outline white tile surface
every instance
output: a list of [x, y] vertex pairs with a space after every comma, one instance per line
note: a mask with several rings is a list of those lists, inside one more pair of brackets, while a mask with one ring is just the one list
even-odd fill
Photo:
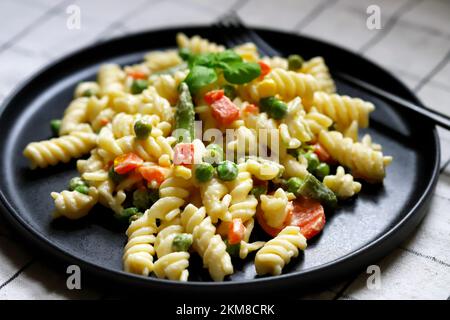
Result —
[[450, 117], [450, 103], [449, 105], [450, 97], [450, 89], [443, 88], [434, 84], [430, 82], [424, 86], [418, 93], [420, 98], [426, 106], [433, 109], [441, 112]]
[[150, 6], [148, 6], [134, 15], [132, 19], [124, 20], [124, 26], [131, 31], [137, 31], [173, 25], [202, 24], [207, 24], [212, 22], [220, 14], [217, 12], [210, 11], [206, 8], [198, 6], [193, 6], [185, 2], [163, 1], [159, 1]]
[[449, 89], [450, 91], [450, 57], [444, 67], [437, 72], [431, 80], [433, 82], [435, 82]]
[[382, 32], [382, 30], [369, 30], [366, 26], [367, 15], [365, 9], [357, 8], [353, 8], [345, 5], [338, 2], [337, 4], [329, 7], [320, 14], [309, 24], [301, 30], [303, 34], [314, 36], [324, 40], [329, 41], [335, 44], [355, 50], [359, 49], [371, 39], [376, 36], [377, 33]]
[[[136, 11], [146, 5], [148, 8], [152, 6], [153, 1], [147, 0], [132, 0], [122, 1], [100, 0], [76, 0], [75, 4], [79, 6], [81, 11], [81, 14], [93, 20], [97, 20], [99, 22], [103, 25], [117, 21], [124, 20], [125, 16]], [[133, 16], [128, 18], [133, 19]]]
[[416, 28], [410, 28], [408, 24], [397, 23], [389, 33], [376, 45], [367, 51], [367, 56], [387, 67], [399, 69], [422, 78], [444, 58], [450, 48], [450, 41], [444, 37], [432, 34], [426, 31]]
[[64, 12], [60, 12], [52, 16], [47, 20], [35, 28], [29, 33], [17, 42], [17, 46], [36, 53], [46, 56], [55, 57], [74, 50], [90, 43], [95, 40], [98, 35], [107, 27], [107, 23], [103, 23], [85, 16], [81, 13], [81, 22], [80, 29], [69, 29], [66, 24], [68, 15]]
[[319, 1], [297, 0], [292, 0], [284, 1], [274, 9], [274, 2], [270, 0], [249, 0], [238, 12], [241, 18], [247, 23], [254, 26], [262, 26], [285, 30], [290, 30], [292, 29], [319, 5], [324, 2], [323, 0]]
[[[34, 21], [39, 17], [45, 13], [45, 10], [34, 5], [29, 5], [29, 4], [14, 0], [2, 0], [0, 3], [0, 19], [3, 29], [0, 33], [0, 44], [10, 40]], [[4, 29], [4, 26], [7, 26], [7, 29]]]
[[411, 23], [430, 28], [435, 32], [442, 33], [440, 32], [446, 33], [450, 36], [450, 2], [446, 0], [426, 0], [419, 3], [407, 13], [401, 17], [402, 20], [407, 21]]

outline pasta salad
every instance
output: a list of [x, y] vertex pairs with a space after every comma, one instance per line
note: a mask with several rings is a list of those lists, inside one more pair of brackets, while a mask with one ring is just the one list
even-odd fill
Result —
[[[307, 247], [307, 241], [321, 233], [326, 221], [325, 210], [336, 208], [339, 202], [355, 196], [361, 191], [361, 180], [371, 183], [381, 183], [392, 157], [383, 155], [381, 146], [368, 135], [358, 140], [358, 129], [368, 127], [370, 113], [376, 108], [372, 103], [358, 98], [337, 94], [334, 82], [323, 58], [317, 57], [307, 60], [296, 54], [286, 57], [261, 57], [254, 43], [246, 43], [230, 49], [197, 36], [189, 37], [181, 33], [177, 35], [178, 50], [152, 51], [145, 55], [143, 62], [133, 65], [106, 64], [101, 66], [96, 81], [85, 81], [77, 85], [72, 102], [67, 107], [61, 119], [52, 120], [50, 125], [55, 137], [48, 140], [28, 143], [23, 153], [30, 161], [31, 168], [43, 168], [79, 158], [76, 164], [80, 176], [70, 179], [67, 190], [51, 193], [55, 207], [54, 218], [81, 219], [97, 204], [110, 208], [112, 216], [127, 226], [126, 235], [128, 239], [123, 250], [123, 266], [125, 271], [140, 275], [184, 281], [190, 279], [188, 270], [190, 255], [199, 254], [213, 281], [222, 281], [234, 272], [232, 260], [253, 258], [257, 275], [280, 275], [285, 265]], [[253, 239], [252, 232], [256, 224], [269, 235], [270, 240]]]

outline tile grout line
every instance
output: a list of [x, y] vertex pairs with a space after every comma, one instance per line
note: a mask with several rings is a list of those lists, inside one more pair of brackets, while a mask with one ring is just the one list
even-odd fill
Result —
[[449, 165], [450, 163], [450, 159], [448, 159], [442, 166], [439, 171], [440, 174], [442, 174]]
[[410, 0], [396, 10], [392, 15], [387, 21], [385, 27], [381, 29], [383, 31], [378, 33], [372, 38], [362, 46], [358, 52], [362, 54], [364, 53], [382, 40], [386, 36], [389, 34], [389, 33], [397, 23], [401, 16], [408, 11], [418, 4], [424, 0]]
[[400, 246], [399, 248], [404, 251], [412, 254], [416, 256], [421, 257], [436, 263], [443, 266], [450, 268], [450, 264], [435, 257], [430, 255], [427, 255], [412, 249]]
[[32, 22], [19, 32], [12, 38], [0, 46], [0, 53], [3, 52], [12, 46], [17, 42], [17, 40], [23, 37], [31, 31], [36, 26], [43, 21], [48, 17], [51, 16], [57, 11], [69, 2], [71, 0], [66, 0], [50, 8], [35, 20]]
[[18, 276], [35, 262], [35, 258], [33, 257], [15, 273], [7, 280], [3, 283], [0, 286], [0, 290], [1, 290], [10, 283], [15, 280]]
[[441, 69], [441, 68], [445, 66], [450, 59], [450, 50], [449, 50], [442, 60], [441, 59], [431, 71], [423, 78], [421, 80], [414, 88], [415, 91], [419, 91], [436, 75]]
[[292, 29], [295, 31], [299, 31], [301, 30], [308, 25], [318, 17], [324, 10], [336, 5], [339, 0], [331, 0], [332, 2], [327, 1], [323, 1], [313, 8], [312, 11], [297, 23], [296, 23]]

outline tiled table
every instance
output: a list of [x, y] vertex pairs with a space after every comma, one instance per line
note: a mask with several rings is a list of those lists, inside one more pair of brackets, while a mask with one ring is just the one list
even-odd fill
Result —
[[[228, 1], [224, 0], [129, 0], [125, 1], [91, 0], [1, 0], [0, 5], [0, 19], [2, 26], [0, 33], [0, 101], [4, 98], [19, 82], [56, 57], [93, 42], [141, 30], [166, 26], [209, 23], [228, 10], [235, 8], [247, 24], [292, 31], [323, 39], [358, 52], [395, 72], [430, 107], [450, 115], [450, 0], [314, 0], [277, 0], [275, 7], [273, 1], [261, 0]], [[366, 283], [368, 274], [362, 273], [320, 292], [313, 292], [302, 297], [324, 299], [447, 299], [450, 295], [450, 153], [450, 133], [439, 129], [442, 149], [442, 164], [440, 177], [429, 212], [415, 233], [402, 245], [377, 264], [381, 267], [382, 285], [380, 289], [368, 290]], [[0, 299], [55, 299], [76, 298], [95, 299], [120, 297], [120, 293], [108, 292], [94, 281], [79, 291], [66, 289], [66, 274], [56, 271], [47, 259], [23, 246], [1, 217], [0, 224]], [[372, 31], [366, 28], [366, 8], [374, 3], [381, 8], [382, 29]], [[67, 7], [75, 3], [81, 10], [81, 30], [66, 29]]]

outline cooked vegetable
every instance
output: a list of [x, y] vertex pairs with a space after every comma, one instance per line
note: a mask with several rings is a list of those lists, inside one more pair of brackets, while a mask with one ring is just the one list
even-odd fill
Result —
[[137, 207], [139, 210], [143, 210], [143, 211], [149, 208], [158, 198], [158, 192], [154, 190], [150, 191], [146, 188], [139, 188], [141, 189], [136, 189], [133, 193], [133, 206]]
[[192, 67], [188, 75], [185, 80], [185, 82], [188, 86], [192, 94], [197, 93], [201, 88], [206, 86], [217, 81], [217, 75], [214, 69], [199, 65]]
[[119, 183], [127, 176], [119, 174], [114, 170], [114, 165], [112, 165], [109, 170], [108, 173], [109, 178], [115, 183]]
[[222, 180], [226, 181], [230, 181], [235, 180], [238, 174], [238, 169], [237, 165], [233, 162], [226, 160], [225, 160], [218, 165], [216, 169], [217, 169], [218, 177]]
[[80, 193], [86, 194], [86, 196], [89, 192], [89, 187], [86, 185], [80, 185], [78, 186], [73, 190], [76, 191]]
[[174, 238], [172, 242], [172, 249], [174, 252], [178, 252], [183, 251], [187, 252], [192, 244], [193, 240], [193, 238], [191, 234], [183, 233], [181, 234], [177, 234]]
[[126, 74], [134, 79], [146, 79], [148, 78], [148, 74], [145, 72], [140, 71], [136, 70], [135, 70], [127, 72], [129, 73]]
[[179, 90], [180, 92], [179, 96], [179, 100], [176, 107], [175, 116], [175, 130], [182, 130], [182, 132], [175, 132], [178, 134], [177, 138], [179, 142], [190, 143], [195, 137], [194, 125], [195, 119], [195, 114], [194, 107], [188, 85], [185, 83], [181, 83]]
[[315, 170], [315, 174], [318, 179], [323, 180], [323, 178], [328, 175], [329, 175], [330, 172], [330, 168], [328, 164], [322, 162], [322, 163], [319, 164]]
[[139, 94], [146, 89], [147, 89], [148, 85], [149, 85], [147, 80], [139, 79], [137, 79], [132, 82], [132, 84], [130, 90], [132, 94]]
[[114, 160], [114, 171], [119, 174], [125, 174], [137, 168], [143, 164], [143, 160], [137, 155], [131, 152], [116, 157]]
[[271, 96], [272, 97], [268, 97], [260, 99], [260, 109], [262, 112], [266, 112], [269, 116], [277, 120], [281, 119], [285, 117], [288, 109], [287, 104], [280, 100], [275, 97]]
[[87, 183], [82, 178], [78, 177], [73, 177], [69, 182], [69, 189], [70, 191], [74, 191], [77, 187], [82, 186], [87, 186]]
[[238, 218], [236, 218], [232, 220], [233, 221], [229, 224], [228, 237], [228, 243], [231, 245], [238, 244], [244, 237], [246, 229], [242, 221], [242, 219]]
[[214, 174], [214, 168], [211, 164], [207, 163], [202, 163], [197, 165], [195, 171], [195, 175], [196, 179], [200, 182], [206, 182], [212, 179], [212, 178]]
[[59, 119], [54, 119], [50, 121], [50, 125], [52, 133], [55, 136], [59, 136], [59, 133], [61, 125], [61, 120]]
[[261, 67], [258, 63], [246, 62], [240, 61], [242, 62], [233, 62], [229, 63], [223, 71], [224, 78], [230, 83], [235, 84], [244, 84], [250, 82], [261, 75]]
[[141, 166], [139, 169], [139, 173], [141, 174], [144, 179], [150, 183], [155, 183], [159, 186], [166, 178], [166, 177], [165, 173], [162, 168], [155, 166]]
[[294, 55], [290, 55], [288, 58], [288, 69], [291, 70], [295, 71], [301, 68], [304, 62], [303, 58], [299, 55], [295, 54]]
[[240, 249], [240, 242], [235, 244], [230, 244], [227, 238], [224, 242], [225, 242], [226, 246], [226, 250], [232, 258], [233, 257], [239, 257]]
[[238, 119], [240, 111], [238, 107], [226, 96], [222, 96], [221, 98], [217, 100], [210, 104], [212, 111], [212, 115], [217, 122], [222, 125], [230, 125], [234, 121]]
[[301, 185], [295, 194], [297, 195], [301, 195], [308, 198], [314, 199], [327, 206], [332, 208], [336, 207], [337, 203], [337, 199], [335, 194], [315, 177], [311, 174], [307, 174]]
[[173, 163], [176, 165], [190, 166], [193, 164], [194, 160], [194, 145], [191, 143], [178, 143], [174, 148], [174, 154]]
[[224, 157], [224, 152], [221, 146], [217, 145], [219, 144], [214, 144], [207, 145], [205, 153], [202, 160], [214, 166], [218, 164], [223, 161]]
[[314, 153], [313, 152], [309, 152], [303, 155], [308, 162], [308, 165], [307, 170], [312, 173], [314, 173], [317, 167], [320, 163], [318, 156]]
[[260, 197], [260, 196], [267, 193], [267, 187], [264, 185], [258, 185], [256, 186], [255, 186], [251, 189], [250, 193], [256, 197], [258, 200]]
[[271, 69], [271, 67], [266, 63], [262, 61], [259, 61], [258, 63], [260, 67], [261, 71], [261, 75], [259, 76], [263, 77], [270, 73]]
[[118, 220], [122, 222], [129, 222], [131, 218], [132, 217], [138, 214], [139, 212], [138, 208], [134, 207], [130, 207], [125, 209], [119, 214], [114, 214], [114, 217]]
[[300, 232], [304, 235], [306, 239], [310, 239], [320, 232], [323, 228], [326, 222], [324, 210], [321, 204], [316, 200], [300, 197], [293, 201], [293, 206], [290, 217], [289, 225], [299, 226], [301, 231]]
[[320, 161], [325, 162], [331, 162], [332, 159], [328, 152], [323, 148], [321, 144], [317, 143], [312, 147], [312, 148], [315, 154], [317, 154], [318, 157]]
[[235, 87], [231, 85], [225, 85], [224, 88], [224, 93], [230, 100], [234, 100], [235, 99], [237, 95]]
[[152, 128], [151, 124], [148, 123], [142, 120], [137, 120], [134, 125], [134, 131], [137, 139], [140, 140], [144, 140], [148, 138], [151, 132]]
[[303, 180], [297, 177], [291, 177], [287, 182], [287, 191], [292, 193], [296, 194], [303, 182]]
[[85, 90], [82, 94], [83, 97], [90, 97], [95, 95], [95, 93], [92, 89], [89, 89]]
[[218, 100], [220, 100], [224, 95], [224, 90], [213, 90], [208, 92], [204, 95], [204, 99], [206, 103], [210, 105], [211, 104]]

